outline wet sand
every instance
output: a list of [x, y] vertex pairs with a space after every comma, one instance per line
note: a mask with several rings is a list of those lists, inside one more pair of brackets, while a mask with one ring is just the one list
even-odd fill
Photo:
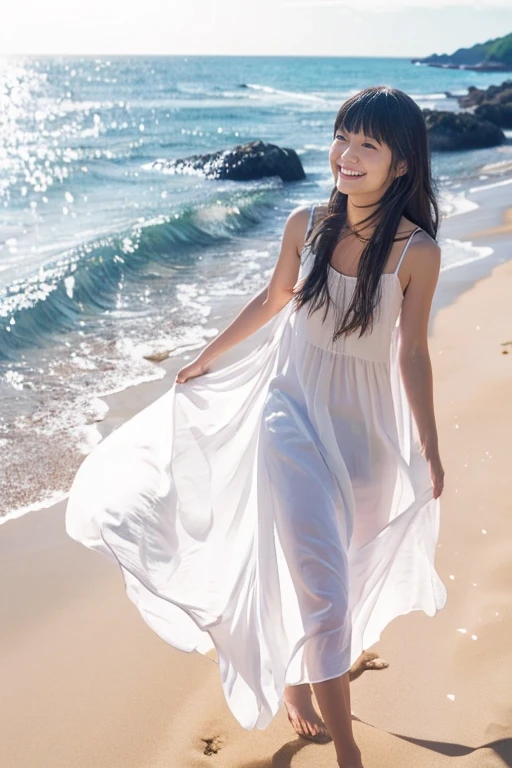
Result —
[[[446, 485], [442, 497], [442, 519], [436, 567], [449, 592], [447, 606], [433, 618], [417, 612], [395, 619], [374, 648], [391, 664], [385, 671], [365, 673], [351, 685], [355, 736], [362, 749], [365, 768], [429, 767], [484, 768], [512, 764], [512, 694], [510, 688], [512, 614], [510, 440], [512, 429], [512, 216], [502, 202], [511, 199], [511, 186], [474, 194], [482, 208], [443, 222], [444, 235], [495, 248], [492, 257], [442, 274], [432, 315], [430, 349], [434, 373], [436, 413]], [[149, 629], [126, 596], [120, 570], [110, 562], [70, 540], [64, 532], [64, 503], [9, 521], [0, 527], [0, 608], [3, 619], [0, 661], [2, 738], [0, 742], [0, 765], [8, 768], [186, 768], [209, 766], [224, 768], [336, 767], [333, 745], [318, 746], [296, 738], [282, 709], [266, 731], [243, 731], [227, 709], [214, 659], [180, 652], [168, 646]], [[109, 398], [110, 413], [100, 429], [105, 434], [164, 392], [183, 361], [174, 359], [163, 362], [168, 374], [163, 380], [132, 388]]]

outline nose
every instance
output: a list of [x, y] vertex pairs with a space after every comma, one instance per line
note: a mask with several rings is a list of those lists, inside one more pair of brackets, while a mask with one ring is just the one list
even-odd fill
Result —
[[341, 159], [349, 165], [352, 164], [357, 164], [357, 158], [354, 151], [351, 147], [347, 147], [341, 155]]

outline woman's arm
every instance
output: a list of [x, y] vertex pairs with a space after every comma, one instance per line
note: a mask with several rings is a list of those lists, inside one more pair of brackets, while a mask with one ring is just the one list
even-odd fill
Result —
[[433, 382], [432, 369], [428, 346], [428, 326], [432, 302], [440, 271], [441, 253], [439, 246], [431, 238], [423, 240], [419, 240], [410, 246], [408, 255], [410, 278], [405, 293], [401, 312], [399, 346], [399, 364], [403, 382], [414, 419], [416, 423], [422, 453], [431, 464], [431, 472], [434, 485], [435, 499], [442, 492], [444, 473], [440, 462], [437, 430], [434, 411]]
[[291, 212], [285, 224], [279, 256], [270, 281], [241, 311], [226, 329], [204, 348], [193, 362], [178, 373], [176, 380], [181, 383], [191, 376], [199, 375], [204, 371], [211, 361], [248, 337], [269, 321], [289, 302], [293, 295], [293, 290], [297, 282], [300, 263], [300, 250], [303, 246], [309, 213], [308, 209], [301, 206]]

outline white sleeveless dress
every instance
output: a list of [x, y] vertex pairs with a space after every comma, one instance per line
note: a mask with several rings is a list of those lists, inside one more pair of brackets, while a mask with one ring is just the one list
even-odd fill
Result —
[[[218, 357], [209, 373], [177, 385], [106, 438], [84, 461], [75, 477], [66, 512], [66, 531], [74, 539], [120, 564], [128, 595], [151, 628], [170, 645], [187, 652], [216, 650], [223, 689], [230, 711], [245, 729], [266, 728], [282, 703], [284, 685], [322, 681], [345, 673], [363, 650], [373, 645], [393, 618], [417, 609], [431, 616], [446, 603], [446, 591], [434, 567], [440, 507], [433, 494], [427, 463], [420, 451], [398, 365], [397, 346], [402, 293], [397, 272], [414, 233], [407, 243], [394, 273], [382, 274], [382, 296], [372, 332], [358, 339], [357, 333], [332, 342], [335, 307], [322, 324], [323, 308], [307, 317], [307, 305], [294, 313], [291, 302], [269, 323], [266, 338], [251, 353], [222, 368]], [[338, 309], [346, 305], [358, 279], [329, 268], [331, 295]], [[299, 281], [309, 272], [314, 255], [308, 247], [302, 251]]]

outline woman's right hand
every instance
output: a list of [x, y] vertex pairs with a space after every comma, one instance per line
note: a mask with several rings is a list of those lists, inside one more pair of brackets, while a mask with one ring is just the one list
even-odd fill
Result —
[[209, 368], [208, 364], [201, 362], [198, 357], [196, 360], [179, 370], [176, 376], [175, 383], [185, 383], [188, 379], [200, 376], [208, 372]]

